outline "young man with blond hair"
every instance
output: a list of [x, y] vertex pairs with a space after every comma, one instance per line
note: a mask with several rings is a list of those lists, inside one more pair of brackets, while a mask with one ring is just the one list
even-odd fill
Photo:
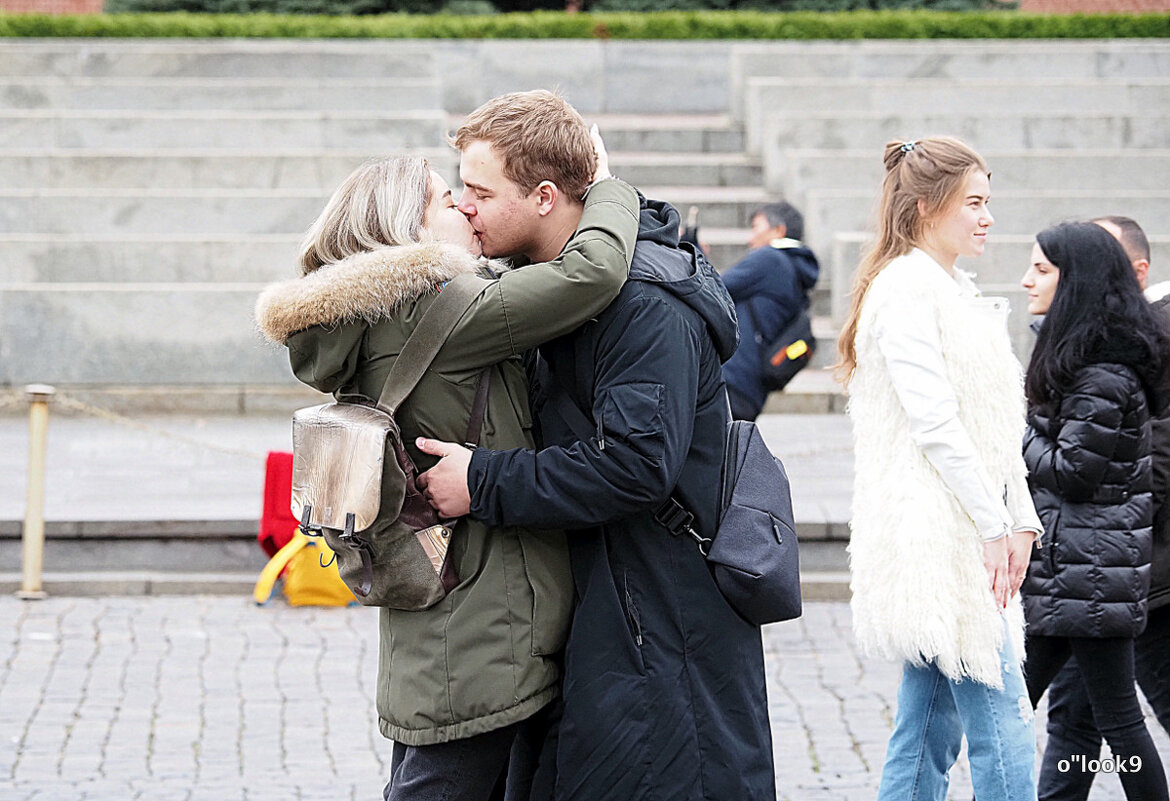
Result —
[[[420, 449], [445, 458], [422, 478], [433, 503], [446, 515], [468, 514], [491, 524], [569, 529], [570, 557], [577, 599], [566, 651], [562, 715], [543, 755], [539, 788], [558, 801], [727, 801], [774, 801], [775, 790], [760, 630], [741, 619], [722, 598], [695, 542], [660, 523], [658, 514], [672, 495], [694, 514], [696, 528], [708, 535], [715, 530], [722, 457], [729, 415], [720, 364], [734, 352], [738, 336], [732, 302], [710, 265], [692, 247], [679, 247], [679, 214], [668, 204], [643, 199], [630, 279], [610, 307], [574, 332], [541, 347], [533, 365], [535, 405], [545, 449], [471, 452], [451, 443], [420, 441]], [[568, 104], [552, 93], [539, 91], [497, 97], [473, 113], [455, 135], [465, 190], [460, 203], [489, 255], [542, 259], [562, 246], [575, 224], [591, 161], [579, 144], [589, 137], [584, 122]]]

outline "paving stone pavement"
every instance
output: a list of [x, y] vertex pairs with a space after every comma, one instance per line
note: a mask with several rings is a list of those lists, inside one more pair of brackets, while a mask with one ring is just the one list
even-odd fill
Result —
[[[0, 597], [0, 798], [16, 801], [288, 801], [292, 799], [376, 799], [388, 770], [390, 744], [377, 733], [372, 710], [377, 653], [375, 610], [292, 608], [278, 600], [259, 608], [246, 598], [215, 596], [154, 597], [54, 598], [33, 603]], [[847, 604], [812, 603], [800, 620], [765, 627], [769, 702], [777, 770], [778, 798], [784, 801], [860, 801], [874, 797], [894, 709], [898, 666], [862, 657], [854, 647]], [[966, 801], [972, 797], [965, 759], [955, 769], [950, 797]], [[1101, 776], [1091, 801], [1122, 799], [1116, 776]], [[1161, 754], [1170, 755], [1168, 737], [1148, 715]], [[1042, 713], [1037, 728], [1043, 741]]]

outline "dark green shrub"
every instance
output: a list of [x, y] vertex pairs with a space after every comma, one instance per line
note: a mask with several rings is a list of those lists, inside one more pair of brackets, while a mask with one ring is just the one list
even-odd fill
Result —
[[62, 16], [0, 13], [0, 37], [238, 37], [297, 38], [494, 38], [517, 39], [557, 38], [672, 39], [755, 39], [964, 38], [1170, 38], [1170, 14], [1116, 15], [1034, 15], [1000, 11], [955, 13], [942, 11], [904, 10], [827, 13], [796, 11], [785, 13], [755, 11], [567, 14], [556, 12], [470, 16], [452, 14], [421, 16], [397, 13], [372, 16], [304, 16], [261, 13], [248, 15], [172, 13]]
[[432, 0], [106, 0], [105, 9], [107, 13], [166, 13], [176, 11], [212, 14], [246, 14], [261, 13], [299, 15], [362, 15], [385, 14], [394, 12], [421, 14], [435, 10], [438, 4]]
[[654, 12], [682, 10], [687, 11], [716, 10], [727, 10], [735, 8], [736, 4], [735, 0], [596, 0], [587, 6], [591, 12], [619, 11], [638, 12]]
[[498, 13], [499, 9], [493, 3], [488, 0], [449, 0], [443, 7], [443, 13], [449, 14], [470, 15], [482, 15]]

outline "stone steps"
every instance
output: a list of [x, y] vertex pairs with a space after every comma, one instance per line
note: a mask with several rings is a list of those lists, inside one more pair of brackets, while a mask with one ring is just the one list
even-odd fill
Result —
[[[0, 338], [9, 357], [0, 362], [0, 385], [19, 386], [34, 383], [84, 387], [175, 388], [177, 392], [215, 395], [207, 403], [208, 407], [255, 405], [239, 399], [237, 388], [294, 387], [285, 351], [264, 341], [252, 323], [252, 309], [262, 284], [230, 283], [40, 283], [0, 283]], [[828, 316], [814, 318], [814, 330], [821, 342], [813, 365], [826, 366], [836, 359], [831, 341], [837, 335]], [[832, 386], [798, 386], [794, 389], [818, 394], [837, 391]], [[160, 399], [145, 395], [139, 398], [144, 407], [157, 408]], [[173, 399], [171, 406], [163, 405], [161, 411], [187, 407], [193, 402]], [[134, 392], [121, 392], [117, 404], [124, 409]], [[817, 313], [826, 305], [827, 295], [817, 294]], [[229, 390], [226, 399], [215, 394], [218, 387]]]
[[[162, 573], [154, 571], [103, 571], [49, 572], [43, 574], [41, 586], [48, 597], [235, 595], [250, 596], [260, 571], [232, 571], [212, 573]], [[804, 602], [846, 602], [851, 598], [847, 563], [840, 570], [820, 571], [801, 570], [801, 593]], [[13, 594], [21, 588], [21, 574], [4, 570], [0, 575], [0, 593]], [[273, 589], [273, 598], [279, 597], [281, 591], [279, 584]], [[844, 544], [838, 548], [844, 554]]]
[[910, 42], [894, 40], [788, 43], [784, 42], [746, 43], [732, 51], [730, 69], [739, 76], [760, 77], [766, 76], [887, 79], [891, 78], [964, 80], [973, 75], [988, 79], [1016, 80], [1019, 76], [1076, 78], [1086, 80], [1135, 75], [1141, 77], [1170, 76], [1170, 48], [1165, 41], [1079, 40], [1035, 40], [1023, 42], [942, 39]]
[[322, 149], [362, 150], [372, 155], [410, 148], [439, 149], [444, 142], [446, 115], [438, 110], [418, 109], [339, 112], [311, 111], [226, 111], [218, 109], [195, 111], [149, 111], [61, 109], [0, 109], [0, 149], [17, 150], [29, 148], [151, 150], [193, 149], [208, 150], [254, 150], [261, 148], [277, 150]]
[[[881, 178], [880, 147], [889, 138], [954, 132], [982, 150], [992, 164], [996, 225], [986, 258], [974, 263], [986, 285], [1014, 287], [1037, 229], [1062, 216], [1129, 212], [1154, 234], [1156, 278], [1168, 205], [1164, 179], [1170, 147], [1170, 42], [1149, 40], [1060, 42], [708, 42], [683, 50], [668, 42], [531, 42], [522, 53], [510, 42], [155, 40], [13, 40], [0, 42], [0, 216], [0, 323], [7, 375], [31, 376], [33, 367], [83, 354], [90, 366], [59, 371], [67, 378], [92, 382], [95, 393], [141, 375], [142, 397], [174, 387], [242, 408], [292, 386], [282, 354], [266, 351], [249, 323], [253, 287], [293, 274], [297, 242], [340, 178], [365, 158], [403, 150], [426, 153], [454, 184], [455, 160], [443, 139], [477, 103], [502, 91], [556, 85], [604, 133], [616, 174], [686, 211], [696, 204], [713, 263], [723, 270], [743, 256], [749, 211], [782, 191], [807, 215], [808, 235], [824, 266], [814, 298], [820, 361], [832, 361], [832, 340], [860, 238]], [[839, 409], [840, 395], [808, 369], [777, 401], [786, 408]], [[22, 324], [62, 329], [46, 340], [19, 333]], [[217, 378], [207, 365], [228, 358]], [[190, 374], [174, 367], [190, 359]]]
[[[382, 153], [403, 147], [440, 148], [448, 131], [453, 131], [459, 123], [440, 110], [376, 111], [276, 111], [172, 110], [0, 109], [0, 147], [15, 149], [40, 148], [126, 150], [255, 150], [258, 146], [279, 150], [335, 149]], [[743, 134], [724, 116], [703, 116], [683, 119], [673, 116], [588, 115], [589, 122], [598, 122], [611, 153], [723, 153], [743, 158]]]
[[[106, 395], [120, 408], [263, 407], [294, 387], [284, 353], [264, 345], [252, 327], [251, 308], [260, 285], [295, 274], [296, 244], [341, 179], [366, 158], [401, 151], [425, 153], [453, 184], [457, 183], [456, 155], [444, 142], [465, 113], [489, 96], [533, 85], [529, 55], [605, 135], [616, 174], [682, 207], [698, 203], [704, 228], [714, 232], [713, 259], [728, 265], [742, 255], [747, 211], [760, 202], [761, 164], [743, 153], [743, 132], [726, 114], [719, 60], [727, 45], [700, 45], [683, 54], [665, 43], [624, 43], [583, 49], [563, 42], [532, 43], [521, 61], [508, 43], [86, 40], [81, 42], [0, 40], [0, 173], [8, 178], [0, 192], [0, 338], [13, 356], [0, 361], [0, 384], [46, 380]], [[647, 65], [671, 70], [686, 91], [648, 99], [637, 86], [657, 77], [641, 71]]]
[[[993, 170], [993, 210], [997, 219], [988, 253], [1005, 235], [1022, 239], [1001, 268], [997, 257], [972, 263], [991, 284], [1008, 286], [1014, 299], [1035, 232], [1060, 219], [1114, 213], [1135, 217], [1155, 239], [1165, 234], [1165, 177], [1170, 171], [1170, 119], [1164, 114], [1170, 94], [1170, 41], [1107, 41], [1071, 42], [851, 42], [807, 44], [753, 43], [732, 52], [732, 116], [745, 122], [748, 151], [762, 153], [767, 189], [787, 194], [806, 212], [807, 238], [818, 251], [825, 269], [821, 287], [830, 294], [830, 317], [838, 324], [844, 317], [849, 279], [857, 262], [856, 242], [843, 248], [838, 240], [870, 227], [870, 218], [882, 179], [881, 149], [886, 141], [952, 133], [969, 142], [987, 158]], [[1025, 320], [1012, 315], [1013, 341], [1025, 354], [1032, 344]]]
[[[81, 237], [55, 234], [0, 234], [0, 283], [55, 282], [80, 282], [141, 283], [157, 282], [266, 283], [296, 275], [295, 263], [300, 233], [275, 234], [196, 236], [191, 235], [120, 237], [106, 235]], [[704, 229], [701, 234], [711, 249], [710, 260], [717, 270], [725, 270], [744, 256], [747, 231], [742, 229]]]
[[734, 48], [730, 57], [732, 111], [737, 117], [743, 113], [743, 90], [748, 79], [762, 77], [807, 78], [930, 79], [967, 80], [973, 77], [1015, 82], [1021, 77], [1075, 79], [1087, 81], [1123, 77], [1170, 77], [1170, 47], [1163, 41], [1086, 40], [1077, 42], [1036, 40], [1025, 42], [946, 40], [911, 42], [870, 40], [866, 41], [789, 43], [784, 42], [746, 43]]
[[1043, 114], [1082, 113], [1088, 108], [1099, 114], [1126, 115], [1144, 114], [1153, 109], [1165, 109], [1170, 103], [1170, 78], [1103, 79], [1091, 82], [1061, 79], [1029, 79], [1025, 81], [972, 80], [962, 81], [931, 79], [914, 80], [809, 78], [805, 79], [769, 78], [749, 78], [746, 84], [744, 112], [748, 152], [756, 153], [766, 140], [761, 138], [762, 124], [767, 117], [776, 115], [801, 116], [807, 113], [886, 113], [895, 108], [900, 115]]
[[[1117, 188], [1106, 190], [1075, 190], [994, 191], [991, 207], [996, 220], [992, 235], [1013, 234], [1032, 235], [1050, 225], [1068, 219], [1085, 219], [1105, 213], [1129, 216], [1148, 226], [1148, 234], [1155, 235], [1169, 232], [1162, 221], [1170, 219], [1170, 190], [1154, 191]], [[833, 236], [838, 232], [869, 230], [868, 222], [874, 207], [876, 193], [873, 189], [812, 190], [805, 195], [804, 209], [807, 241], [816, 249], [827, 251], [831, 248]]]
[[[1054, 190], [1067, 191], [1112, 190], [1122, 187], [1128, 190], [1158, 191], [1166, 189], [1170, 178], [1170, 149], [1125, 150], [1097, 149], [1062, 150], [1058, 149], [1007, 150], [990, 150], [980, 151], [992, 171], [993, 210], [997, 196], [1003, 191]], [[863, 185], [879, 188], [885, 173], [879, 150], [786, 149], [777, 152], [770, 158], [767, 185], [784, 193], [795, 196], [818, 190], [848, 190]]]
[[16, 283], [0, 285], [0, 340], [5, 358], [0, 359], [0, 385], [17, 386], [32, 383], [68, 385], [127, 385], [230, 386], [292, 383], [286, 352], [264, 342], [252, 323], [252, 310], [261, 284], [203, 284]]
[[[102, 525], [105, 535], [71, 534], [50, 530], [45, 542], [43, 586], [50, 595], [223, 594], [249, 594], [268, 558], [256, 542], [257, 521], [193, 521], [186, 536], [178, 537], [169, 534], [179, 521], [158, 521], [154, 525], [123, 521], [109, 521]], [[839, 575], [847, 573], [847, 524], [796, 523], [800, 543], [802, 583], [812, 591], [840, 582]], [[11, 533], [0, 537], [0, 564], [19, 568], [21, 560], [20, 526], [16, 520], [3, 525]], [[19, 571], [0, 571], [0, 592], [12, 592], [21, 586]]]
[[[329, 195], [320, 190], [286, 189], [185, 189], [177, 187], [152, 189], [40, 190], [0, 190], [0, 234], [29, 233], [103, 236], [114, 234], [150, 236], [184, 234], [271, 234], [304, 232], [324, 207]], [[643, 187], [646, 196], [666, 200], [685, 212], [692, 205], [698, 206], [703, 224], [721, 228], [745, 224], [751, 211], [768, 198], [758, 187]]]
[[[726, 114], [608, 114], [586, 113], [586, 122], [598, 124], [610, 152], [642, 152], [665, 153], [681, 152], [704, 153], [719, 152], [743, 155], [745, 140], [743, 129]], [[458, 126], [460, 117], [453, 117], [450, 127], [453, 132]]]
[[358, 79], [354, 78], [328, 79], [317, 78], [292, 80], [251, 78], [219, 79], [183, 78], [77, 78], [21, 77], [0, 79], [0, 110], [61, 108], [104, 110], [294, 110], [298, 109], [403, 111], [441, 107], [440, 88], [434, 80], [427, 78]]
[[867, 146], [879, 160], [882, 148], [887, 141], [943, 134], [954, 135], [983, 150], [1076, 149], [1082, 148], [1111, 149], [1170, 148], [1170, 115], [1160, 112], [1166, 107], [1153, 107], [1142, 112], [1098, 112], [1087, 107], [1075, 111], [1002, 113], [994, 110], [987, 113], [960, 111], [948, 114], [910, 113], [896, 106], [876, 112], [845, 110], [833, 112], [818, 108], [799, 114], [773, 114], [762, 119], [758, 140], [765, 156], [789, 148], [839, 150]]
[[58, 39], [32, 40], [10, 39], [0, 43], [0, 77], [113, 78], [179, 78], [234, 79], [240, 76], [285, 80], [314, 79], [433, 78], [435, 73], [428, 42], [404, 40], [361, 41], [299, 40], [181, 39], [166, 41], [144, 39], [80, 40]]
[[[329, 194], [355, 168], [372, 157], [369, 150], [335, 149], [284, 151], [269, 148], [253, 150], [96, 150], [48, 149], [0, 151], [0, 170], [9, 188], [34, 190], [177, 187], [193, 189], [310, 189]], [[763, 172], [758, 161], [741, 154], [707, 153], [635, 153], [615, 152], [610, 160], [611, 169], [630, 183], [641, 186], [667, 175], [676, 182], [698, 186], [751, 186], [760, 184]], [[395, 153], [411, 152], [425, 157], [450, 180], [457, 180], [458, 153], [448, 147], [406, 151], [400, 147]]]
[[25, 78], [50, 76], [60, 80], [79, 81], [102, 78], [211, 81], [250, 75], [295, 87], [322, 79], [355, 82], [380, 79], [434, 80], [436, 102], [427, 106], [466, 114], [487, 99], [504, 92], [542, 87], [559, 88], [582, 113], [667, 114], [726, 114], [728, 85], [726, 65], [731, 46], [729, 42], [690, 42], [685, 49], [670, 41], [598, 41], [526, 40], [521, 47], [508, 40], [380, 40], [376, 41], [246, 40], [132, 40], [100, 39], [59, 41], [34, 39], [0, 44], [0, 75]]
[[126, 284], [159, 282], [226, 283], [240, 282], [262, 284], [295, 276], [299, 234], [244, 235], [211, 237], [182, 234], [167, 237], [148, 235], [125, 238], [108, 234], [91, 236], [20, 233], [0, 236], [0, 283], [71, 282]]

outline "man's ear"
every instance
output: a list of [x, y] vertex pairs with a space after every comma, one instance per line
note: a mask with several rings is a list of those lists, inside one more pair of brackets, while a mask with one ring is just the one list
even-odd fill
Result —
[[552, 212], [556, 205], [559, 199], [559, 189], [555, 183], [546, 180], [540, 183], [534, 191], [537, 198], [537, 211], [539, 216], [545, 216]]
[[781, 223], [771, 228], [771, 235], [770, 239], [785, 239], [787, 236], [787, 228], [785, 224]]
[[1146, 287], [1148, 278], [1149, 261], [1143, 258], [1132, 261], [1132, 263], [1135, 274], [1139, 283], [1143, 289]]

